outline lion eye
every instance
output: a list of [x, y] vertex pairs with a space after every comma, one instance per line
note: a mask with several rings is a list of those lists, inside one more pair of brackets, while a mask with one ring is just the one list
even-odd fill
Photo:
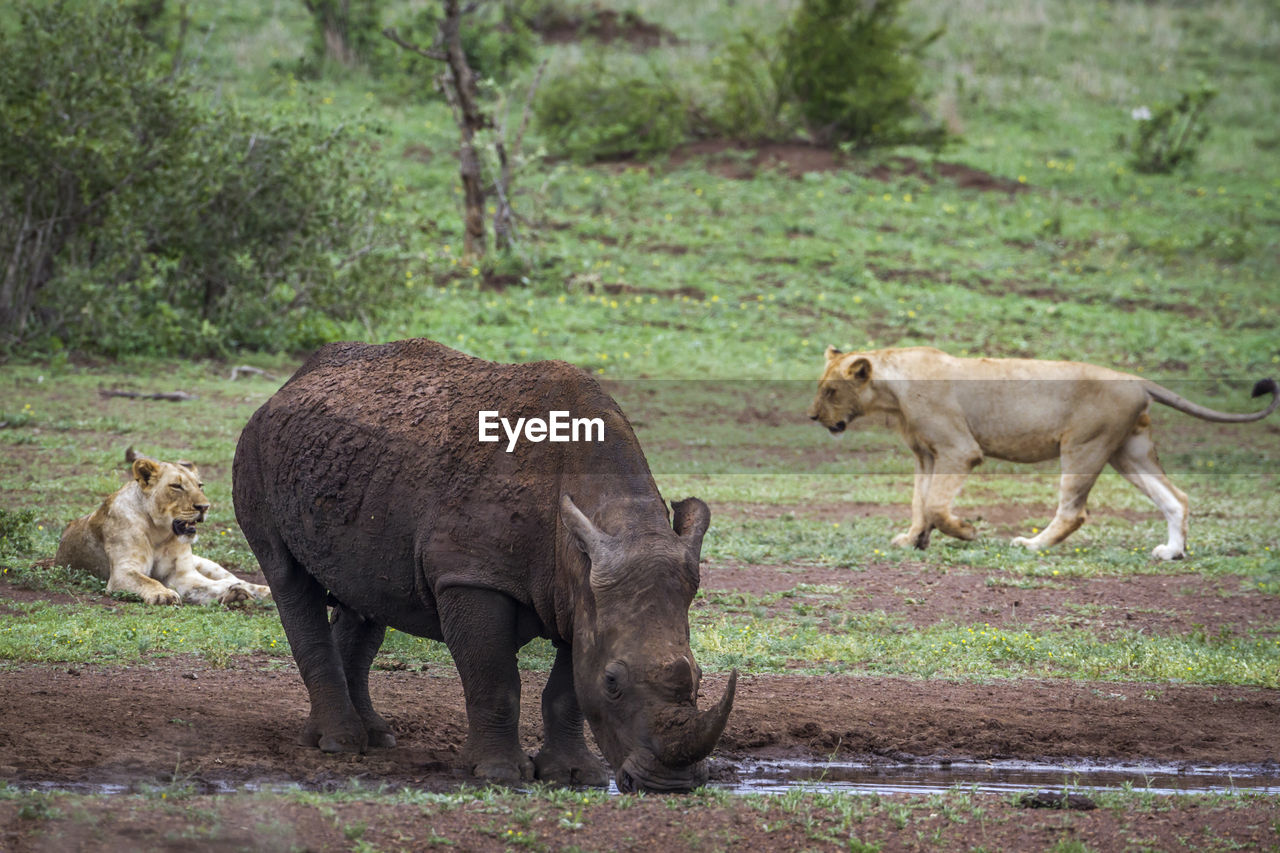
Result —
[[202, 483], [198, 483], [197, 486], [198, 488], [202, 489], [204, 484], [201, 482]]
[[170, 484], [170, 488], [175, 489], [181, 491], [185, 490], [183, 485], [179, 483]]

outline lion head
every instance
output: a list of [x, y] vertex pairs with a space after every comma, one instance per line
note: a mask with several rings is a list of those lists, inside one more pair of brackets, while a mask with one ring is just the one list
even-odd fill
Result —
[[856, 353], [843, 353], [830, 345], [825, 352], [826, 364], [817, 392], [808, 412], [810, 419], [820, 422], [834, 434], [842, 432], [850, 422], [866, 413], [871, 403], [872, 395], [870, 383], [872, 369], [870, 360], [864, 355]]
[[193, 541], [196, 534], [196, 523], [203, 522], [210, 507], [209, 501], [203, 492], [198, 470], [193, 463], [186, 461], [171, 463], [136, 454], [130, 448], [125, 458], [132, 462], [132, 474], [145, 499], [147, 510], [154, 524], [171, 529], [175, 536]]

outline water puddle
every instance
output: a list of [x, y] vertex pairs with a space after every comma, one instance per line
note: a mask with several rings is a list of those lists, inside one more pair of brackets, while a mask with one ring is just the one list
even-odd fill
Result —
[[739, 764], [737, 782], [714, 785], [739, 794], [781, 794], [798, 788], [811, 791], [871, 794], [920, 794], [939, 793], [958, 786], [984, 793], [1017, 793], [1064, 787], [1083, 790], [1116, 791], [1127, 789], [1164, 795], [1199, 793], [1251, 793], [1280, 794], [1280, 768], [1241, 766], [1191, 766], [1145, 762], [1085, 762], [1057, 764], [1008, 760], [927, 764], [872, 764], [853, 762], [760, 761]]
[[[1280, 765], [1190, 765], [1135, 761], [1081, 761], [1058, 764], [1021, 761], [959, 761], [947, 763], [876, 764], [855, 762], [784, 760], [750, 760], [733, 763], [736, 781], [711, 782], [710, 787], [736, 794], [781, 794], [797, 790], [827, 793], [870, 794], [933, 794], [959, 787], [983, 793], [1009, 794], [1064, 788], [1086, 792], [1131, 790], [1161, 795], [1208, 793], [1280, 795]], [[322, 785], [308, 785], [287, 781], [223, 781], [194, 778], [183, 783], [197, 794], [223, 794], [341, 789], [345, 785], [338, 780]], [[120, 795], [162, 791], [169, 787], [157, 781], [136, 781], [129, 783], [49, 782], [18, 783], [16, 787], [31, 790], [97, 795]], [[610, 794], [619, 794], [615, 784], [610, 782]]]

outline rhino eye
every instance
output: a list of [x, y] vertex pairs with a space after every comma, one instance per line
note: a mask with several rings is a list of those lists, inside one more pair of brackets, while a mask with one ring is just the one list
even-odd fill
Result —
[[605, 693], [611, 699], [616, 699], [621, 696], [624, 686], [626, 675], [626, 665], [616, 661], [606, 667], [602, 682]]

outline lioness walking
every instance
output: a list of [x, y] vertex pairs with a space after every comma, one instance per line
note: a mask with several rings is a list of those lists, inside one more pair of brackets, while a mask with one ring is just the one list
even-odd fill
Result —
[[952, 514], [951, 505], [968, 473], [987, 456], [1015, 462], [1036, 462], [1061, 457], [1060, 503], [1053, 521], [1033, 538], [1017, 537], [1012, 543], [1036, 550], [1059, 543], [1085, 522], [1087, 496], [1100, 473], [1108, 463], [1154, 502], [1168, 523], [1168, 542], [1153, 549], [1155, 558], [1170, 560], [1184, 557], [1188, 524], [1188, 497], [1165, 477], [1150, 436], [1149, 405], [1153, 400], [1203, 420], [1230, 423], [1254, 422], [1271, 414], [1280, 404], [1276, 381], [1270, 378], [1257, 381], [1252, 396], [1273, 395], [1268, 408], [1249, 414], [1224, 414], [1196, 404], [1149, 380], [1086, 363], [1021, 359], [957, 358], [933, 348], [923, 347], [845, 353], [828, 346], [825, 368], [808, 415], [838, 435], [855, 418], [879, 412], [888, 415], [916, 458], [911, 528], [892, 539], [894, 544], [925, 549], [932, 529], [968, 541], [977, 535], [972, 524]]

